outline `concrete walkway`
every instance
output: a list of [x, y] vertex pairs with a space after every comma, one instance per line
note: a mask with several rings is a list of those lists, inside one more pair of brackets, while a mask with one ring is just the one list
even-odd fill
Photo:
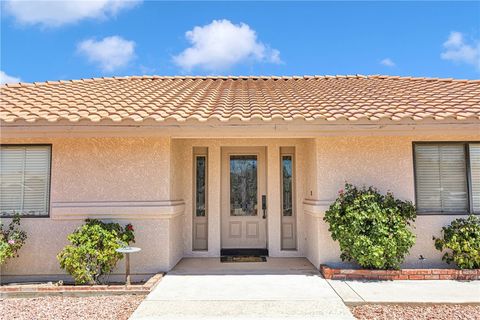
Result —
[[413, 280], [381, 281], [353, 281], [327, 280], [332, 287], [347, 305], [355, 305], [368, 303], [385, 304], [423, 304], [427, 303], [466, 304], [480, 304], [480, 281], [428, 280], [417, 281]]
[[143, 319], [281, 319], [354, 319], [346, 306], [327, 282], [306, 259], [296, 258], [269, 258], [265, 263], [220, 263], [218, 258], [185, 258], [170, 272], [162, 280], [140, 305], [130, 319], [134, 320]]

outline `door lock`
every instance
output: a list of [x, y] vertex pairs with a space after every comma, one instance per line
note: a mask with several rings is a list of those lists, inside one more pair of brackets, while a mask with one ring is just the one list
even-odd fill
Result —
[[266, 200], [266, 195], [262, 195], [262, 206], [263, 214], [262, 218], [265, 219], [266, 219], [266, 211], [267, 207]]

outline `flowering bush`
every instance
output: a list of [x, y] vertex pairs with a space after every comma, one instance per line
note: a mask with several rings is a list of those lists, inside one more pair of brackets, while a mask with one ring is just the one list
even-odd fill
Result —
[[57, 256], [61, 267], [74, 277], [76, 284], [94, 284], [104, 282], [103, 276], [110, 274], [118, 261], [123, 257], [123, 254], [116, 252], [116, 249], [135, 241], [133, 225], [128, 224], [124, 227], [117, 223], [106, 223], [93, 219], [87, 219], [85, 224], [77, 229], [67, 237], [71, 244], [66, 246]]
[[20, 217], [17, 213], [11, 222], [8, 227], [4, 231], [4, 225], [0, 222], [0, 265], [4, 264], [9, 258], [18, 257], [18, 252], [25, 242], [27, 237], [26, 232], [19, 229], [20, 225]]
[[442, 259], [448, 263], [454, 262], [460, 269], [469, 269], [480, 268], [480, 218], [471, 214], [467, 219], [460, 218], [452, 221], [450, 225], [442, 228], [443, 238], [433, 238], [437, 250], [442, 251], [445, 249], [449, 250], [443, 255]]
[[342, 260], [355, 261], [362, 267], [372, 269], [397, 269], [403, 261], [405, 256], [413, 245], [415, 241], [415, 236], [409, 227], [416, 217], [416, 211], [412, 202], [395, 199], [392, 193], [380, 194], [377, 189], [370, 187], [359, 188], [347, 183], [344, 190], [339, 190], [339, 196], [326, 212], [324, 220], [329, 223], [329, 229], [333, 239], [339, 242]]

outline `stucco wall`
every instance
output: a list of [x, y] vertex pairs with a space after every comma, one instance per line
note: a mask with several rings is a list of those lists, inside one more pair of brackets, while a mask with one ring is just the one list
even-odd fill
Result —
[[[56, 256], [68, 242], [66, 237], [78, 227], [83, 221], [59, 221], [46, 218], [30, 219], [26, 218], [21, 221], [21, 228], [27, 232], [28, 238], [25, 244], [19, 252], [19, 257], [8, 261], [1, 269], [1, 281], [17, 280], [64, 279], [70, 279], [59, 266]], [[142, 279], [146, 275], [168, 270], [170, 266], [169, 245], [169, 229], [167, 220], [112, 220], [121, 224], [132, 223], [135, 229], [136, 239], [135, 246], [141, 247], [142, 251], [131, 256], [131, 273], [138, 275], [136, 279]], [[121, 276], [124, 272], [124, 261], [120, 261], [113, 273]], [[7, 224], [10, 219], [3, 219]]]
[[172, 269], [181, 259], [183, 256], [184, 247], [183, 246], [183, 230], [184, 220], [183, 216], [177, 216], [169, 220], [169, 261], [168, 270]]
[[125, 200], [149, 200], [170, 199], [170, 140], [166, 138], [103, 138], [99, 139], [54, 139], [52, 148], [53, 152], [52, 161], [52, 201], [89, 201], [102, 200], [106, 201]]
[[[48, 218], [22, 218], [22, 227], [28, 233], [28, 240], [20, 252], [20, 257], [9, 261], [1, 270], [4, 281], [14, 276], [32, 275], [59, 278], [65, 277], [55, 256], [67, 243], [66, 237], [89, 216], [108, 221], [115, 221], [125, 224], [131, 222], [134, 227], [137, 240], [135, 244], [143, 249], [140, 253], [132, 255], [131, 264], [133, 274], [148, 274], [167, 270], [178, 261], [180, 255], [178, 247], [183, 242], [177, 238], [182, 232], [181, 218], [171, 218], [170, 215], [162, 215], [163, 210], [168, 213], [169, 205], [168, 201], [172, 199], [171, 178], [170, 138], [154, 137], [150, 138], [89, 138], [13, 139], [2, 139], [2, 143], [52, 143], [51, 205], [55, 213]], [[131, 213], [124, 213], [120, 216], [115, 213], [115, 206], [131, 207]], [[151, 206], [152, 201], [160, 202], [158, 215]], [[74, 216], [65, 211], [73, 208], [82, 214]], [[123, 272], [123, 262], [120, 262], [115, 273]], [[172, 240], [180, 243], [177, 247], [171, 246]], [[112, 207], [105, 206], [102, 210], [102, 204], [108, 202]], [[95, 208], [88, 206], [93, 202], [97, 202]], [[140, 215], [148, 210], [149, 216]], [[10, 219], [2, 219], [4, 223], [9, 223]], [[178, 217], [179, 211], [173, 216]]]
[[[96, 202], [107, 201], [115, 204], [123, 201], [137, 203], [135, 210], [142, 210], [139, 200], [165, 202], [166, 213], [171, 206], [167, 201], [185, 199], [184, 215], [178, 209], [174, 215], [156, 216], [141, 216], [132, 211], [130, 215], [115, 216], [115, 207], [104, 209], [107, 218], [123, 223], [132, 222], [136, 229], [137, 243], [143, 250], [132, 257], [132, 272], [139, 274], [169, 270], [184, 256], [218, 256], [221, 248], [220, 224], [221, 147], [266, 146], [268, 202], [268, 245], [271, 256], [307, 256], [317, 268], [320, 263], [340, 264], [338, 245], [331, 239], [327, 225], [322, 221], [323, 214], [346, 181], [359, 185], [374, 185], [384, 192], [391, 189], [398, 198], [414, 200], [412, 141], [449, 141], [451, 136], [370, 136], [330, 137], [295, 139], [173, 139], [162, 137], [136, 138], [63, 138], [41, 139], [2, 139], [1, 143], [52, 143], [52, 170], [51, 203]], [[56, 255], [66, 243], [66, 236], [83, 222], [79, 217], [66, 214], [58, 217], [22, 219], [29, 238], [18, 259], [13, 259], [0, 270], [4, 280], [13, 275], [25, 275], [65, 277], [59, 268]], [[279, 149], [287, 146], [295, 146], [297, 155], [296, 182], [296, 202], [298, 247], [296, 251], [280, 251], [280, 190]], [[193, 148], [195, 147], [208, 147], [208, 252], [192, 251]], [[431, 236], [440, 232], [441, 227], [459, 216], [419, 216], [416, 223], [417, 244], [413, 247], [406, 264], [417, 266], [420, 253], [427, 258], [425, 265], [441, 265], [441, 253], [434, 250]], [[478, 135], [454, 138], [460, 141], [480, 140]], [[123, 263], [119, 263], [117, 273], [123, 272]], [[84, 217], [93, 209], [86, 206]], [[306, 207], [311, 207], [314, 212], [306, 213]], [[305, 200], [312, 200], [306, 205]]]
[[[343, 188], [345, 181], [358, 185], [372, 185], [376, 187], [382, 192], [392, 191], [398, 198], [414, 201], [415, 195], [412, 143], [416, 141], [480, 141], [480, 135], [457, 137], [437, 135], [435, 136], [411, 136], [383, 137], [379, 136], [371, 137], [328, 137], [316, 138], [316, 177], [318, 192], [317, 214], [311, 216], [311, 223], [318, 227], [309, 226], [307, 237], [309, 248], [307, 255], [317, 267], [322, 263], [337, 264], [341, 262], [338, 244], [331, 239], [327, 224], [322, 220], [324, 212], [337, 196], [338, 190]], [[435, 250], [433, 246], [432, 235], [439, 235], [442, 226], [446, 225], [452, 220], [460, 217], [452, 215], [419, 215], [415, 224], [416, 243], [406, 260], [405, 266], [421, 266], [418, 258], [420, 254], [427, 258], [423, 265], [443, 266], [440, 252]]]
[[317, 147], [316, 146], [316, 139], [306, 139], [304, 142], [304, 167], [307, 174], [304, 175], [305, 191], [305, 198], [310, 199], [317, 199], [318, 197], [317, 169], [316, 160], [317, 155], [316, 154]]

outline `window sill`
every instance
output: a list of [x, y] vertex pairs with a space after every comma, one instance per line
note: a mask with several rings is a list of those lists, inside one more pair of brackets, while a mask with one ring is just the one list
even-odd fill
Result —
[[480, 214], [480, 213], [476, 213], [460, 212], [417, 212], [417, 216], [467, 216], [471, 214], [478, 215]]
[[[50, 216], [48, 215], [35, 216], [31, 215], [20, 215], [18, 216], [22, 219], [31, 218], [50, 218]], [[12, 215], [10, 216], [0, 216], [0, 219], [12, 219], [16, 216]]]

